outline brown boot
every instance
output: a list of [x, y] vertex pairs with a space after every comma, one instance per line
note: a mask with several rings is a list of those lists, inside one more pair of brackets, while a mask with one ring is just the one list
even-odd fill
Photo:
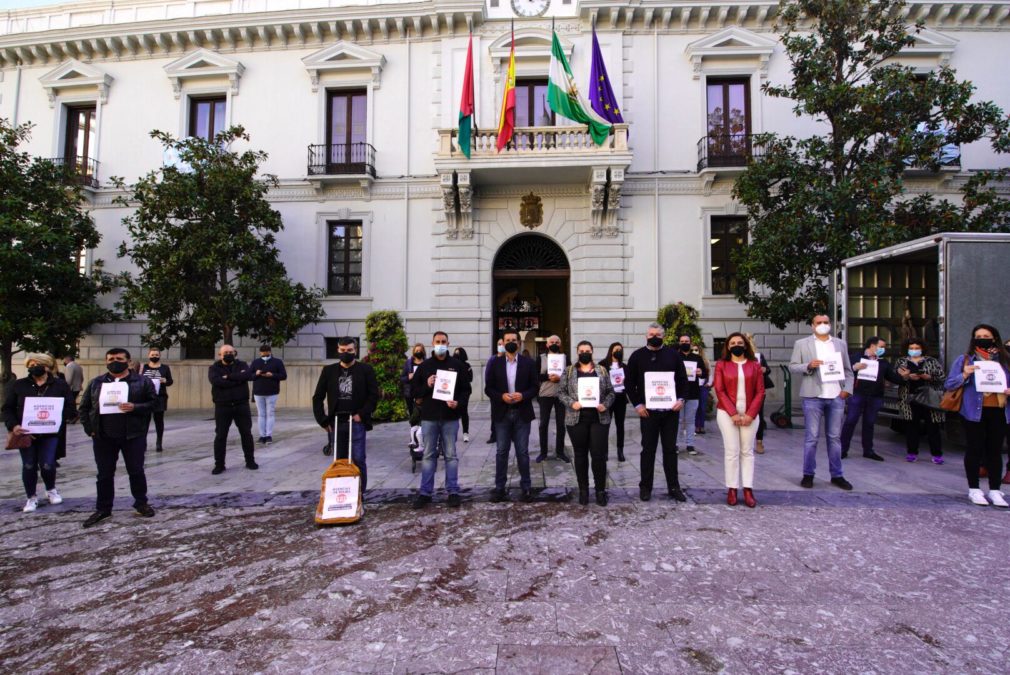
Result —
[[1002, 479], [1002, 484], [1006, 484], [1010, 485], [1010, 469], [1009, 467]]
[[765, 450], [762, 440], [758, 440], [756, 441], [755, 452], [758, 454], [764, 454]]

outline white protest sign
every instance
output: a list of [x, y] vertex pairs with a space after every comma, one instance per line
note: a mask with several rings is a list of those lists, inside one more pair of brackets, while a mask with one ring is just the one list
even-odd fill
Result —
[[876, 381], [879, 373], [879, 361], [872, 359], [863, 359], [859, 361], [867, 367], [859, 371], [858, 376], [858, 380]]
[[585, 377], [577, 379], [578, 392], [580, 405], [584, 408], [596, 408], [600, 403], [600, 381], [598, 377]]
[[823, 362], [819, 367], [821, 382], [843, 382], [845, 378], [843, 364], [842, 356], [839, 352], [834, 352], [820, 357]]
[[973, 364], [976, 368], [974, 374], [976, 390], [981, 393], [1004, 393], [1008, 387], [1005, 373], [1001, 365], [998, 361], [992, 361], [976, 360]]
[[565, 356], [564, 354], [547, 354], [547, 374], [552, 375], [561, 376], [564, 370]]
[[119, 381], [121, 382], [110, 382], [102, 383], [99, 398], [99, 414], [121, 414], [124, 412], [118, 408], [120, 404], [128, 402], [128, 383]]
[[457, 377], [457, 373], [453, 371], [441, 370], [437, 370], [432, 398], [436, 400], [447, 401], [455, 400], [454, 395]]
[[322, 518], [329, 518], [352, 517], [357, 514], [360, 485], [360, 478], [355, 476], [325, 478], [324, 499], [322, 514]]
[[664, 410], [671, 410], [676, 400], [676, 392], [674, 372], [646, 372], [643, 377], [645, 388], [645, 405], [647, 409]]
[[62, 424], [64, 399], [59, 397], [26, 397], [24, 401], [24, 406], [21, 427], [34, 434], [49, 434], [58, 432]]

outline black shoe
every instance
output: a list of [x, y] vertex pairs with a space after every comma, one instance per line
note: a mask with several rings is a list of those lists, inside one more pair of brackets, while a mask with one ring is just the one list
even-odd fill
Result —
[[570, 463], [570, 459], [562, 449], [561, 451], [557, 452], [556, 455], [558, 459], [566, 463]]
[[262, 436], [257, 439], [257, 442], [261, 444], [265, 444], [266, 442], [266, 437], [264, 436]]
[[619, 448], [617, 451], [617, 460], [618, 462], [622, 462], [626, 461], [626, 459], [624, 453], [623, 448]]
[[687, 498], [685, 494], [680, 487], [674, 487], [668, 491], [668, 496], [676, 501], [681, 502], [686, 502]]
[[588, 488], [579, 488], [578, 494], [578, 498], [579, 504], [584, 506], [589, 504], [589, 492]]
[[265, 440], [265, 444], [268, 445], [272, 444], [273, 441], [272, 436], [267, 436]]
[[96, 511], [84, 521], [83, 526], [85, 528], [89, 528], [112, 516], [111, 512]]
[[147, 518], [154, 517], [155, 513], [154, 509], [150, 505], [146, 503], [135, 507], [135, 511], [141, 516]]
[[696, 456], [701, 453], [696, 450], [694, 446], [687, 446], [686, 450], [688, 454], [692, 456]]
[[522, 491], [521, 497], [521, 501], [525, 503], [531, 503], [534, 499], [533, 494], [531, 489], [526, 489]]
[[834, 485], [844, 490], [852, 490], [853, 488], [852, 484], [847, 481], [844, 477], [839, 476], [839, 477], [832, 478], [830, 482]]
[[412, 503], [412, 509], [422, 509], [429, 504], [432, 500], [431, 496], [420, 494], [418, 494], [414, 499]]
[[448, 507], [459, 507], [461, 504], [461, 496], [457, 493], [453, 493], [448, 495], [447, 502]]
[[245, 464], [246, 468], [252, 470], [258, 470], [259, 466], [254, 460], [247, 460]]
[[56, 461], [54, 461], [54, 468], [60, 468], [60, 464], [58, 460]]
[[608, 495], [606, 490], [596, 490], [596, 504], [600, 506], [607, 506], [608, 502]]
[[496, 438], [493, 436], [491, 436], [487, 441], [488, 444], [496, 444]]
[[644, 502], [650, 501], [651, 497], [651, 489], [641, 488], [640, 486], [640, 500]]
[[808, 488], [813, 488], [814, 484], [814, 475], [804, 475], [800, 483], [801, 487]]
[[327, 445], [323, 445], [325, 446], [322, 446], [322, 454], [325, 456], [330, 456], [332, 451], [332, 450], [331, 446]]
[[163, 452], [163, 448], [162, 445], [158, 444], [157, 446], [156, 444], [156, 452], [159, 453]]
[[886, 461], [883, 457], [878, 454], [874, 452], [863, 454], [864, 458], [876, 461]]
[[222, 473], [226, 470], [224, 465], [215, 465], [213, 469], [212, 468], [212, 473], [213, 475], [217, 475]]
[[538, 454], [534, 461], [536, 462], [534, 463], [542, 463], [546, 458], [546, 454], [542, 453], [541, 453], [539, 454]]
[[841, 453], [841, 459], [847, 459], [848, 455], [848, 451], [845, 451]]
[[493, 503], [498, 503], [505, 502], [509, 501], [509, 496], [507, 490], [503, 489], [492, 489], [490, 496], [490, 501]]
[[674, 444], [673, 449], [674, 453], [680, 454], [680, 449], [678, 444]]

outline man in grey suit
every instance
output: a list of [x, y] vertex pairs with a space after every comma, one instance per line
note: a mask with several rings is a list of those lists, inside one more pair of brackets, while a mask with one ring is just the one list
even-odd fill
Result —
[[851, 490], [852, 486], [843, 476], [841, 457], [841, 430], [844, 416], [845, 400], [853, 391], [854, 378], [846, 344], [840, 339], [831, 336], [830, 318], [826, 315], [817, 315], [812, 319], [813, 335], [795, 341], [789, 367], [792, 374], [799, 377], [805, 428], [802, 487], [812, 488], [815, 473], [817, 444], [821, 428], [825, 430], [831, 483], [845, 490]]

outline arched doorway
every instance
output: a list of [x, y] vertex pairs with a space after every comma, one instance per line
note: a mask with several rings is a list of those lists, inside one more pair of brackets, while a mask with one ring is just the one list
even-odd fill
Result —
[[570, 303], [569, 287], [570, 267], [564, 251], [552, 240], [544, 236], [530, 233], [514, 237], [503, 244], [495, 256], [493, 267], [493, 328], [492, 344], [507, 326], [519, 329], [523, 346], [534, 357], [543, 352], [545, 339], [554, 333], [560, 336], [566, 351], [570, 351], [570, 329], [569, 325]]

